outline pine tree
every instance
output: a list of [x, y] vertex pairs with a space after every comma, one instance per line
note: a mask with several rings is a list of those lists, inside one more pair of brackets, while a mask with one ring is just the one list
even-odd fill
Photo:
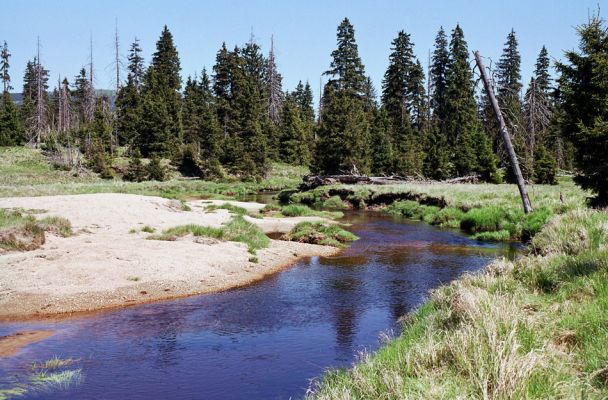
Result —
[[371, 149], [371, 173], [378, 175], [386, 175], [392, 173], [393, 169], [393, 153], [390, 135], [390, 120], [384, 106], [376, 110], [370, 131]]
[[198, 131], [200, 153], [206, 166], [207, 177], [216, 176], [220, 175], [220, 167], [219, 162], [221, 155], [221, 128], [217, 117], [216, 102], [212, 92], [210, 79], [205, 69], [203, 70], [199, 85], [201, 93], [201, 124]]
[[325, 86], [323, 101], [322, 117], [318, 130], [318, 141], [311, 169], [314, 172], [326, 174], [334, 174], [352, 171], [357, 171], [363, 173], [369, 172], [370, 166], [369, 141], [369, 129], [367, 117], [361, 101], [353, 97], [351, 91], [335, 89], [331, 83]]
[[410, 76], [415, 64], [415, 57], [413, 51], [413, 46], [410, 40], [410, 36], [403, 31], [399, 31], [398, 35], [392, 42], [391, 53], [389, 57], [389, 65], [385, 73], [382, 85], [383, 89], [381, 99], [385, 109], [394, 126], [399, 127], [410, 113], [410, 109], [413, 95], [410, 91]]
[[231, 115], [231, 110], [230, 106], [231, 102], [231, 86], [232, 72], [234, 68], [233, 61], [233, 57], [227, 49], [224, 42], [216, 55], [216, 61], [213, 67], [213, 91], [216, 97], [218, 117], [225, 137], [227, 135], [228, 127]]
[[358, 54], [358, 47], [355, 40], [355, 34], [354, 27], [346, 17], [337, 28], [337, 49], [331, 53], [332, 59], [329, 70], [324, 73], [330, 77], [328, 84], [335, 89], [342, 90], [346, 90], [349, 94], [357, 96], [363, 95], [366, 80], [364, 66]]
[[9, 62], [11, 54], [9, 50], [8, 51], [8, 46], [5, 40], [2, 49], [0, 52], [0, 78], [3, 84], [3, 93], [9, 92], [12, 88], [10, 84], [10, 80], [11, 80], [9, 72], [10, 64]]
[[143, 82], [145, 72], [144, 67], [144, 61], [141, 55], [142, 50], [139, 44], [139, 41], [136, 37], [130, 48], [128, 59], [129, 62], [128, 67], [129, 74], [131, 77], [132, 83], [139, 92], [140, 89]]
[[10, 53], [6, 42], [5, 41], [0, 54], [0, 78], [3, 84], [3, 89], [2, 96], [0, 100], [0, 146], [11, 146], [23, 144], [25, 140], [24, 132], [19, 110], [13, 101], [10, 91], [13, 88], [10, 84], [9, 64]]
[[283, 103], [283, 107], [281, 115], [280, 133], [281, 132], [279, 147], [280, 151], [280, 159], [284, 162], [295, 165], [309, 165], [311, 158], [309, 145], [310, 137], [304, 123], [301, 118], [301, 114], [298, 105], [292, 96], [288, 96]]
[[294, 91], [290, 95], [298, 106], [302, 122], [306, 131], [306, 135], [309, 139], [308, 144], [309, 153], [314, 155], [315, 147], [315, 128], [316, 130], [315, 114], [313, 102], [313, 95], [311, 87], [307, 81], [304, 86], [300, 80]]
[[[450, 44], [450, 58], [447, 70], [446, 115], [446, 129], [448, 144], [453, 150], [452, 161], [456, 175], [463, 176], [479, 172], [492, 167], [488, 160], [492, 159], [493, 153], [485, 146], [475, 146], [479, 143], [481, 136], [481, 129], [478, 118], [471, 70], [469, 64], [469, 57], [467, 45], [462, 30], [458, 24], [452, 33]], [[494, 174], [487, 170], [482, 173], [487, 177]], [[484, 169], [480, 164], [481, 160], [486, 165]], [[478, 154], [480, 150], [484, 150], [485, 154]]]
[[156, 45], [156, 50], [153, 55], [152, 62], [146, 73], [144, 80], [144, 86], [142, 90], [141, 139], [141, 154], [148, 155], [152, 153], [165, 156], [169, 156], [177, 152], [182, 138], [180, 61], [177, 50], [174, 44], [172, 35], [166, 25]]
[[130, 72], [127, 77], [127, 83], [122, 87], [117, 96], [116, 100], [117, 122], [117, 126], [119, 137], [119, 144], [131, 147], [138, 142], [138, 137], [140, 133], [142, 114], [142, 102], [141, 95], [137, 88], [137, 84], [133, 75]]
[[87, 107], [89, 107], [89, 98], [91, 90], [89, 77], [87, 76], [85, 67], [83, 66], [78, 74], [74, 79], [73, 94], [74, 104], [77, 120], [81, 127], [83, 127], [90, 122], [87, 116], [88, 112]]
[[441, 27], [436, 37], [431, 63], [430, 77], [432, 89], [430, 106], [432, 110], [433, 118], [437, 125], [441, 134], [446, 135], [446, 112], [447, 80], [448, 66], [450, 61], [450, 57], [448, 49], [448, 41], [443, 27]]
[[426, 154], [424, 171], [425, 175], [434, 179], [446, 179], [453, 175], [453, 165], [451, 161], [452, 150], [449, 145], [447, 127], [447, 99], [448, 69], [450, 61], [450, 54], [448, 48], [448, 39], [442, 26], [437, 34], [432, 55], [429, 80], [431, 84], [430, 102], [429, 106], [432, 112], [428, 135], [426, 142]]
[[593, 15], [587, 23], [577, 28], [580, 41], [578, 51], [565, 52], [565, 63], [558, 63], [558, 69], [561, 73], [560, 84], [563, 112], [563, 130], [573, 143], [575, 152], [575, 162], [578, 172], [574, 180], [585, 189], [591, 190], [596, 196], [590, 202], [596, 206], [608, 206], [608, 109], [606, 105], [608, 101], [608, 30], [606, 22], [597, 15]]
[[[526, 140], [525, 123], [523, 113], [523, 106], [520, 95], [522, 89], [521, 76], [521, 57], [518, 50], [518, 43], [513, 29], [508, 35], [502, 55], [497, 65], [497, 99], [509, 131], [512, 137], [512, 140], [515, 151], [519, 158], [522, 174], [526, 180], [532, 176], [533, 170], [533, 158], [530, 152], [530, 147], [526, 145]], [[507, 168], [507, 180], [513, 183], [514, 179], [511, 168]], [[499, 145], [496, 147], [502, 146], [502, 141], [498, 136], [498, 129], [496, 129], [496, 136], [495, 140]], [[508, 166], [508, 161], [503, 158], [503, 164]], [[501, 151], [500, 154], [506, 154]]]

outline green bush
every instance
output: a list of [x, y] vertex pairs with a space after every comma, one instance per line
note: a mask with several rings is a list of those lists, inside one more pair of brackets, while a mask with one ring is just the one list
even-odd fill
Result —
[[166, 169], [161, 163], [160, 158], [156, 156], [152, 156], [149, 163], [146, 167], [146, 171], [150, 180], [161, 181], [166, 180]]

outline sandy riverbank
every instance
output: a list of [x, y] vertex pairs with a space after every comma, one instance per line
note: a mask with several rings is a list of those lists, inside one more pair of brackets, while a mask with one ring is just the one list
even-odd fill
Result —
[[[46, 210], [36, 216], [58, 215], [69, 219], [75, 234], [67, 239], [48, 234], [46, 242], [40, 249], [27, 252], [11, 252], [0, 254], [0, 320], [15, 320], [85, 312], [224, 290], [248, 284], [280, 270], [302, 257], [335, 254], [338, 250], [331, 247], [273, 240], [268, 248], [257, 251], [258, 262], [251, 262], [246, 244], [188, 237], [175, 241], [145, 240], [149, 234], [140, 231], [143, 226], [153, 227], [158, 232], [171, 227], [186, 224], [218, 226], [230, 220], [232, 214], [222, 209], [205, 213], [205, 207], [211, 203], [219, 204], [224, 201], [193, 201], [187, 203], [192, 211], [184, 211], [180, 202], [156, 197], [122, 194], [74, 195], [0, 199], [0, 208], [19, 208], [27, 210]], [[287, 232], [299, 221], [320, 219], [308, 217], [260, 219], [245, 217], [265, 232]], [[265, 205], [255, 203], [230, 202], [255, 212]]]

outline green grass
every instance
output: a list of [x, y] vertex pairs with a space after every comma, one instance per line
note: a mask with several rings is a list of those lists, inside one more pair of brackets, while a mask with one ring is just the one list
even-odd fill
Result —
[[431, 298], [412, 314], [404, 318], [402, 333], [374, 354], [364, 357], [353, 369], [329, 371], [315, 387], [311, 399], [484, 398], [492, 399], [605, 398], [608, 394], [608, 312], [608, 213], [577, 209], [554, 217], [534, 238], [530, 247], [531, 253], [513, 261], [502, 259], [496, 260], [480, 273], [467, 275], [432, 292]]
[[228, 203], [225, 203], [220, 205], [212, 204], [206, 206], [205, 209], [206, 212], [212, 212], [218, 209], [222, 209], [227, 210], [232, 213], [238, 215], [242, 216], [248, 214], [247, 209], [245, 209], [245, 208]]
[[[324, 206], [324, 199], [331, 200], [330, 205], [339, 201], [349, 203], [353, 208], [383, 207], [391, 214], [424, 221], [431, 224], [448, 228], [461, 228], [480, 240], [527, 240], [540, 230], [553, 214], [561, 214], [581, 206], [589, 194], [575, 185], [570, 177], [561, 176], [558, 185], [527, 185], [528, 191], [535, 211], [527, 216], [523, 216], [520, 197], [516, 186], [507, 184], [463, 184], [421, 183], [386, 185], [345, 185], [323, 186], [310, 191], [300, 192], [287, 189], [278, 195], [282, 203], [313, 205], [317, 207]], [[504, 231], [510, 232], [508, 237]]]
[[345, 203], [340, 197], [340, 196], [335, 195], [335, 196], [330, 197], [324, 201], [323, 202], [323, 207], [325, 208], [339, 210], [347, 209], [348, 207]]
[[357, 240], [357, 236], [343, 229], [337, 224], [326, 224], [319, 222], [300, 222], [290, 232], [282, 237], [282, 239], [287, 240], [314, 244], [327, 245], [337, 247], [343, 247], [348, 243]]
[[162, 234], [150, 236], [146, 239], [174, 241], [178, 237], [182, 237], [191, 234], [194, 236], [207, 237], [225, 241], [231, 241], [245, 243], [248, 247], [250, 253], [255, 254], [257, 250], [268, 247], [270, 240], [259, 228], [246, 220], [242, 216], [238, 215], [232, 218], [229, 222], [219, 227], [211, 227], [192, 224], [179, 226], [167, 229]]
[[329, 212], [331, 211], [324, 211], [314, 210], [307, 206], [298, 204], [290, 204], [292, 205], [283, 206], [281, 209], [281, 214], [287, 217], [310, 216], [316, 216], [325, 218], [336, 219], [342, 218], [344, 214], [339, 211]]
[[[117, 179], [105, 180], [92, 173], [75, 176], [70, 172], [53, 168], [43, 154], [38, 150], [21, 147], [1, 147], [0, 152], [0, 197], [32, 196], [97, 193], [123, 193], [159, 196], [173, 199], [206, 198], [229, 199], [262, 191], [276, 191], [295, 186], [301, 183], [302, 176], [309, 172], [306, 168], [277, 163], [272, 164], [267, 178], [258, 182], [242, 182], [228, 176], [225, 180], [214, 182], [182, 179], [176, 174], [171, 174], [171, 179], [163, 182], [127, 182]], [[115, 164], [120, 166], [122, 160], [118, 159]]]
[[148, 225], [147, 225], [141, 228], [141, 232], [150, 233], [154, 233], [156, 229]]

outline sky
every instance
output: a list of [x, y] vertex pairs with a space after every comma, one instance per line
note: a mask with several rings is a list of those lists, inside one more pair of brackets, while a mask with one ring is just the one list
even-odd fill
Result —
[[425, 68], [438, 30], [442, 25], [449, 33], [458, 22], [463, 29], [470, 51], [477, 50], [494, 62], [499, 59], [507, 35], [513, 28], [516, 33], [522, 58], [522, 74], [524, 82], [529, 81], [539, 51], [544, 44], [553, 60], [562, 58], [564, 50], [576, 49], [578, 43], [575, 28], [588, 20], [590, 13], [608, 8], [608, 0], [468, 0], [379, 0], [375, 1], [353, 0], [348, 1], [240, 0], [190, 1], [168, 0], [61, 0], [31, 1], [2, 0], [2, 22], [0, 26], [0, 41], [5, 40], [11, 52], [11, 74], [14, 91], [20, 91], [26, 62], [35, 56], [37, 39], [40, 38], [42, 63], [49, 71], [52, 88], [60, 75], [72, 81], [81, 67], [89, 62], [89, 42], [92, 37], [96, 88], [111, 88], [115, 87], [114, 56], [114, 31], [118, 28], [121, 57], [125, 65], [128, 48], [136, 36], [139, 40], [148, 63], [162, 29], [166, 24], [172, 33], [180, 56], [183, 78], [199, 73], [205, 66], [210, 72], [219, 48], [224, 40], [229, 48], [246, 43], [252, 37], [267, 53], [272, 35], [279, 71], [283, 76], [283, 88], [291, 91], [300, 80], [310, 82], [317, 98], [320, 76], [329, 67], [331, 51], [336, 48], [336, 27], [345, 16], [353, 23], [361, 58], [379, 93], [390, 50], [390, 43], [401, 29], [409, 33], [415, 46], [415, 51]]

